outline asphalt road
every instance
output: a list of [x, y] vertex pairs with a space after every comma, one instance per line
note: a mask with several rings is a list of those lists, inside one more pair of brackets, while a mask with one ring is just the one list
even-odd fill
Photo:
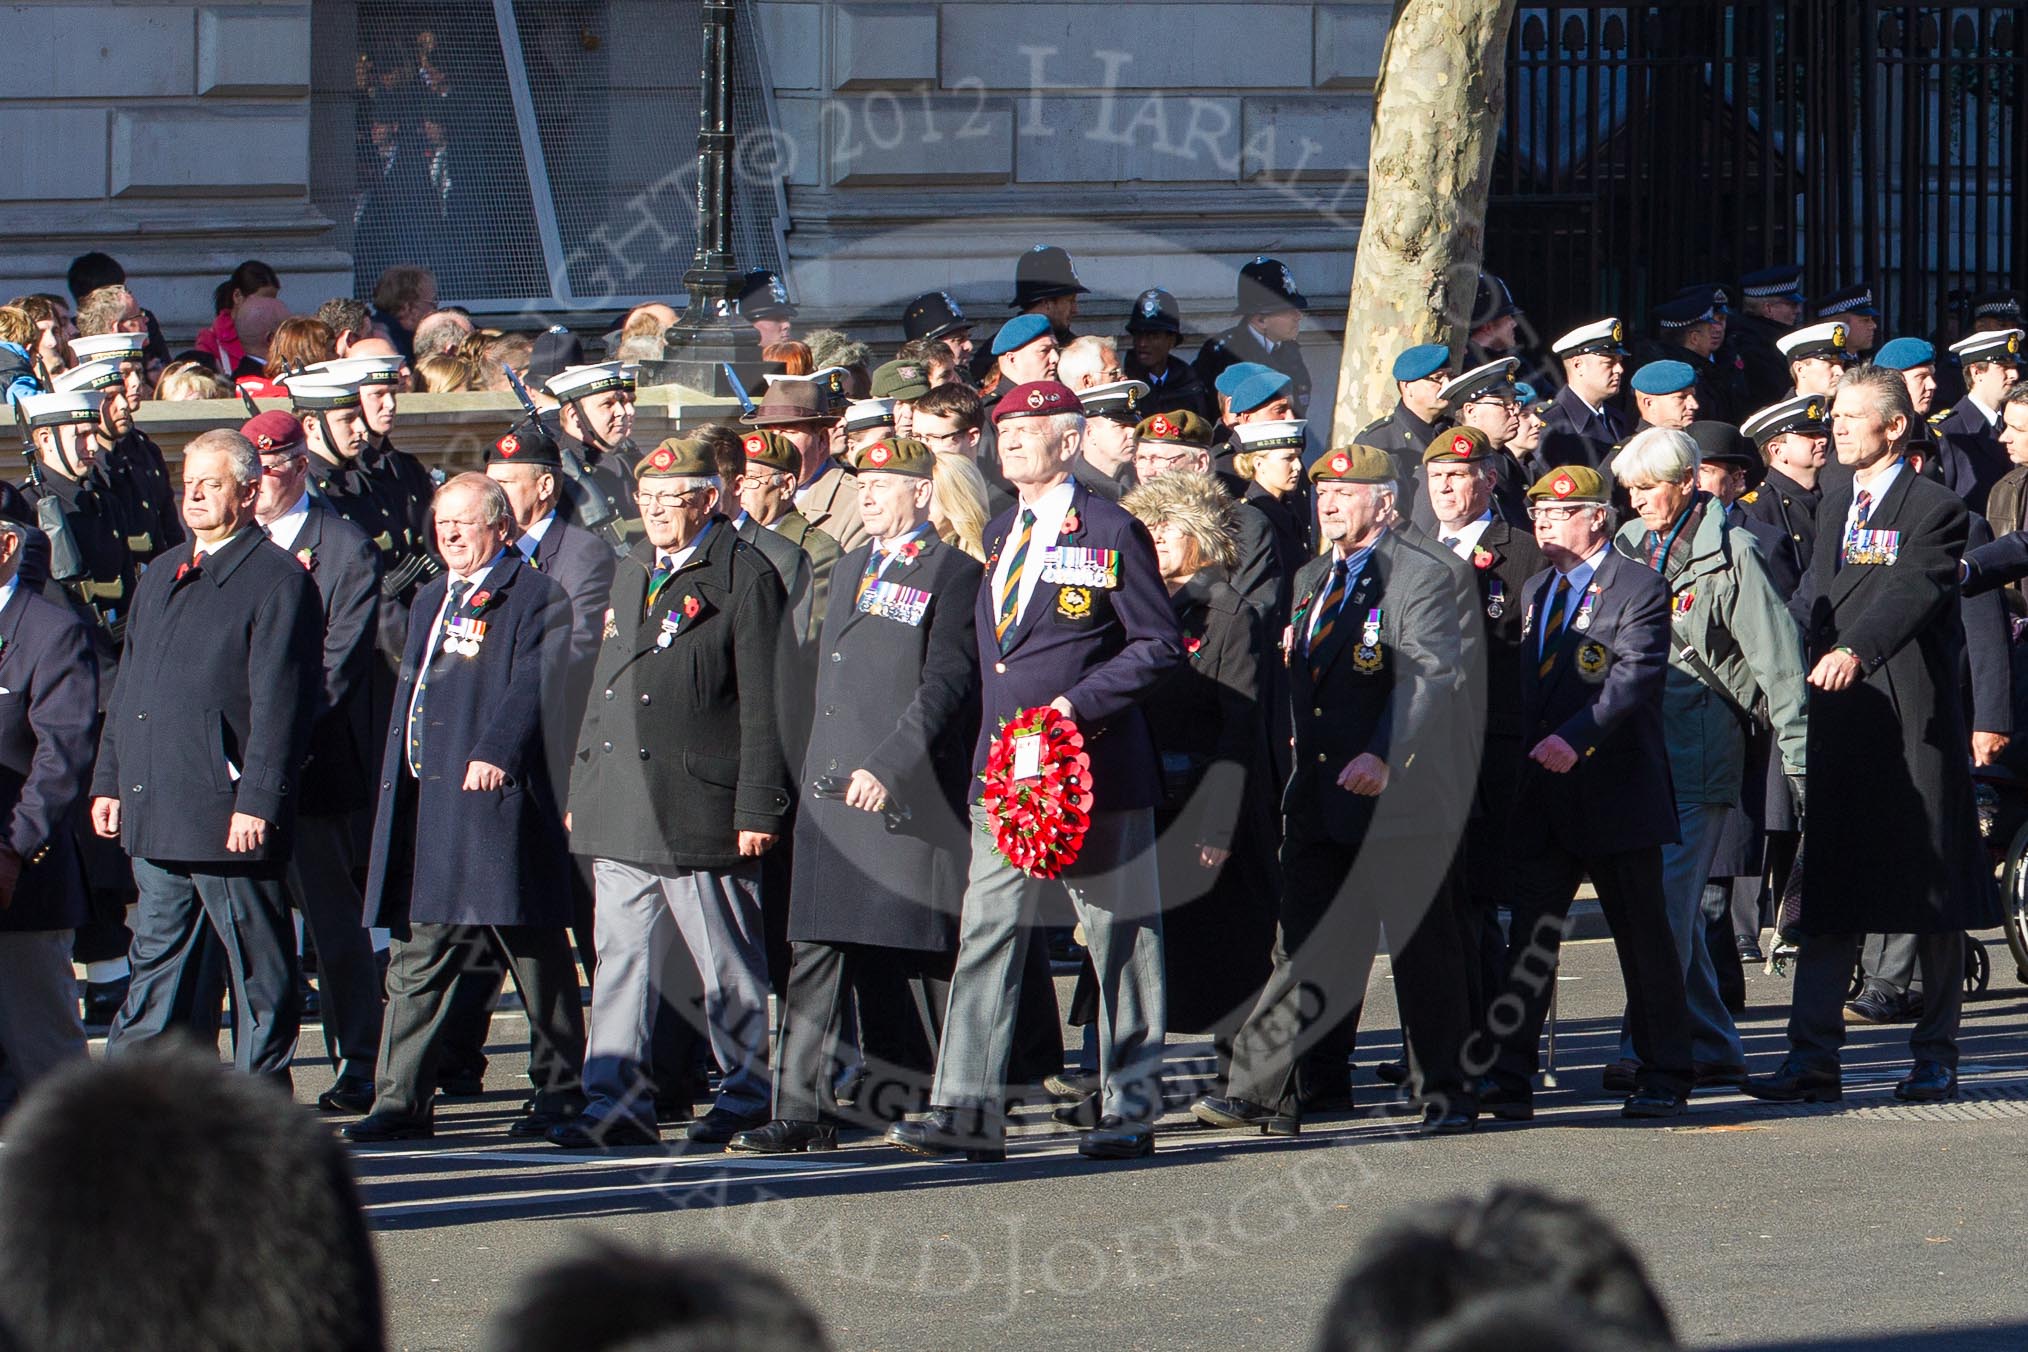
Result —
[[[1906, 1026], [1855, 1031], [1842, 1106], [1775, 1110], [1731, 1094], [1699, 1095], [1689, 1115], [1666, 1126], [1624, 1124], [1597, 1079], [1615, 1039], [1621, 987], [1609, 943], [1569, 944], [1561, 987], [1560, 1087], [1539, 1097], [1537, 1122], [1442, 1141], [1401, 1140], [1384, 1091], [1360, 1073], [1368, 1114], [1310, 1124], [1298, 1143], [1198, 1130], [1179, 1114], [1166, 1123], [1154, 1159], [1126, 1165], [1082, 1161], [1068, 1134], [1031, 1127], [1002, 1166], [918, 1161], [877, 1145], [780, 1160], [742, 1158], [680, 1145], [595, 1158], [510, 1142], [501, 1131], [526, 1091], [514, 1045], [526, 1035], [517, 1013], [495, 1018], [488, 1097], [440, 1109], [435, 1142], [354, 1151], [382, 1259], [395, 1347], [481, 1348], [487, 1322], [524, 1273], [588, 1240], [742, 1255], [782, 1275], [826, 1317], [838, 1349], [1004, 1349], [1076, 1344], [1111, 1349], [1302, 1348], [1349, 1254], [1383, 1221], [1427, 1201], [1518, 1180], [1584, 1198], [1621, 1227], [1644, 1257], [1688, 1347], [2012, 1350], [2028, 1347], [2028, 1292], [2017, 1278], [2028, 1221], [2028, 1043], [2020, 1019], [2027, 997], [2003, 945], [1993, 944], [1993, 989], [1967, 1005], [1963, 1103], [1939, 1109], [1894, 1105], [1888, 1091], [1906, 1063]], [[1769, 1070], [1781, 1054], [1788, 981], [1752, 972], [1745, 1036], [1755, 1070]], [[1361, 1065], [1394, 1052], [1385, 966], [1375, 976]], [[298, 1095], [308, 1101], [328, 1083], [324, 1071], [298, 1067]], [[1178, 1039], [1173, 1057], [1204, 1050]]]

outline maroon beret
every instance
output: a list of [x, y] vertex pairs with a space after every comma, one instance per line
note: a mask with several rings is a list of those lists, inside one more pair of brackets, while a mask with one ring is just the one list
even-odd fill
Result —
[[1043, 380], [1021, 384], [1012, 389], [995, 404], [992, 417], [995, 422], [1015, 417], [1046, 416], [1069, 412], [1082, 413], [1083, 407], [1078, 395], [1057, 380]]
[[253, 444], [258, 453], [264, 454], [294, 452], [304, 449], [306, 442], [303, 426], [296, 415], [282, 410], [272, 410], [260, 413], [245, 422], [240, 430]]

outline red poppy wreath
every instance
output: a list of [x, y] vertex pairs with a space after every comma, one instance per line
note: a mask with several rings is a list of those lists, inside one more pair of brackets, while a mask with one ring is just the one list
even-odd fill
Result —
[[[1047, 706], [1027, 709], [1005, 722], [989, 753], [983, 777], [983, 798], [995, 847], [1014, 867], [1036, 878], [1053, 878], [1076, 860], [1089, 827], [1092, 802], [1090, 759], [1075, 721]], [[1032, 767], [1022, 751], [1023, 740], [1033, 736], [1038, 754]], [[1017, 769], [1031, 772], [1017, 778]]]

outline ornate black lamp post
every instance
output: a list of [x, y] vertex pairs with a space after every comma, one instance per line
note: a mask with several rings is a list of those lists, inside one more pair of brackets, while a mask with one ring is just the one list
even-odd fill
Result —
[[703, 0], [701, 106], [697, 195], [696, 253], [683, 279], [690, 301], [679, 322], [665, 333], [665, 359], [654, 374], [692, 388], [725, 396], [733, 393], [722, 366], [730, 362], [756, 397], [760, 361], [754, 328], [737, 314], [736, 304], [743, 277], [736, 265], [731, 245], [733, 197], [732, 50], [734, 7], [730, 0]]

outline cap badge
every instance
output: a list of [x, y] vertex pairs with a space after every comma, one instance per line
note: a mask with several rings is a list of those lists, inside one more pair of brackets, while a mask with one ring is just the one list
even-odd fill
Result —
[[1158, 415], [1150, 420], [1149, 429], [1153, 437], [1164, 438], [1176, 435], [1178, 430], [1175, 424], [1164, 415]]
[[1461, 434], [1453, 437], [1450, 448], [1453, 455], [1464, 456], [1469, 455], [1472, 449], [1472, 443], [1470, 438]]
[[1623, 326], [1617, 319], [1612, 323], [1611, 334], [1611, 339], [1615, 344], [1623, 342]]
[[658, 471], [666, 471], [673, 467], [675, 456], [667, 447], [660, 447], [649, 456], [649, 463], [652, 468]]
[[1048, 401], [1046, 394], [1040, 388], [1032, 391], [1026, 399], [1027, 406], [1032, 409], [1041, 409]]
[[1332, 457], [1329, 463], [1329, 471], [1334, 474], [1344, 474], [1349, 472], [1351, 462], [1347, 454], [1340, 452]]
[[1830, 339], [1833, 349], [1843, 349], [1846, 344], [1846, 327], [1841, 324], [1833, 324]]
[[749, 455], [759, 454], [766, 449], [766, 439], [758, 434], [750, 434], [742, 439], [742, 448]]
[[952, 319], [959, 319], [963, 318], [962, 312], [958, 304], [947, 291], [940, 291], [939, 294]]
[[273, 438], [266, 434], [261, 434], [256, 439], [257, 449], [263, 452], [272, 450], [275, 444]]
[[886, 466], [892, 458], [892, 450], [886, 442], [878, 443], [867, 452], [867, 462], [872, 466], [877, 468]]
[[1812, 421], [1820, 420], [1822, 416], [1820, 405], [1813, 401], [1806, 405], [1804, 412], [1805, 418]]
[[1160, 305], [1159, 298], [1150, 292], [1142, 297], [1140, 305], [1140, 312], [1144, 318], [1157, 318], [1160, 314]]
[[497, 448], [502, 456], [511, 457], [520, 449], [519, 439], [514, 434], [510, 433], [501, 437], [497, 443]]
[[1551, 493], [1560, 498], [1570, 496], [1576, 489], [1575, 481], [1569, 475], [1560, 475], [1551, 482]]

